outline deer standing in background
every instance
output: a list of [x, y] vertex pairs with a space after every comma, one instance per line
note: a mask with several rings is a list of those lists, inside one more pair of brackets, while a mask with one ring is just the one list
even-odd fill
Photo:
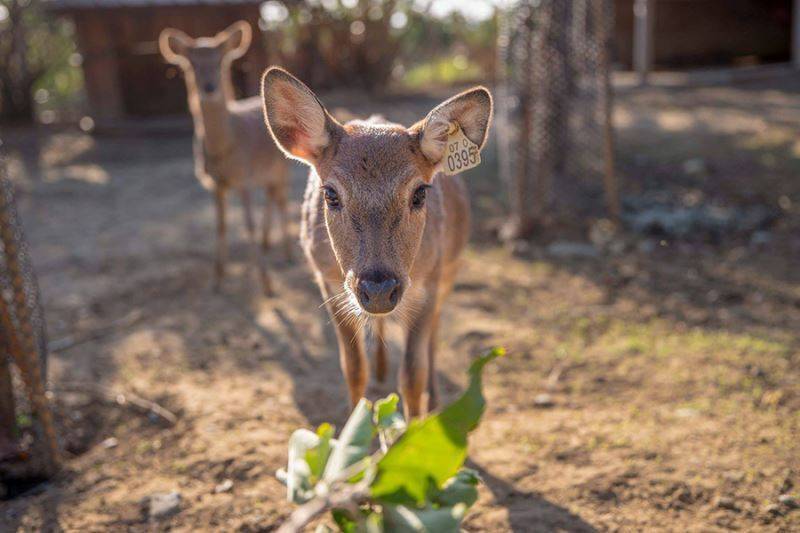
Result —
[[[478, 87], [455, 96], [436, 107], [422, 121], [409, 128], [376, 119], [340, 124], [330, 115], [310, 89], [283, 69], [273, 67], [265, 73], [262, 84], [265, 118], [274, 140], [287, 155], [311, 166], [302, 212], [301, 242], [337, 331], [342, 370], [348, 385], [352, 406], [364, 395], [367, 381], [367, 364], [360, 329], [372, 318], [379, 337], [383, 335], [385, 318], [392, 313], [399, 318], [404, 329], [406, 345], [400, 369], [399, 386], [407, 416], [421, 416], [438, 404], [435, 371], [436, 340], [442, 301], [452, 289], [460, 254], [468, 239], [470, 213], [468, 193], [460, 177], [441, 174], [450, 127], [456, 123], [468, 138], [480, 148], [486, 141], [492, 110], [492, 99], [486, 88]], [[387, 368], [385, 344], [378, 341], [375, 355], [376, 377], [383, 382]]]
[[[171, 28], [163, 30], [159, 39], [160, 50], [165, 60], [182, 68], [185, 77], [189, 106], [194, 122], [194, 155], [196, 176], [205, 188], [213, 192], [216, 206], [217, 232], [215, 271], [215, 287], [219, 289], [224, 276], [227, 256], [226, 233], [226, 194], [232, 189], [239, 192], [243, 207], [245, 222], [255, 262], [265, 295], [271, 294], [271, 286], [263, 258], [263, 251], [269, 247], [270, 205], [276, 203], [281, 222], [283, 242], [287, 259], [291, 254], [291, 244], [288, 233], [288, 204], [289, 170], [288, 164], [267, 134], [259, 97], [236, 101], [230, 75], [231, 63], [245, 54], [250, 45], [252, 34], [248, 23], [240, 21], [213, 37], [191, 38], [181, 31]], [[266, 194], [263, 221], [261, 246], [258, 245], [251, 203], [251, 190], [262, 186]]]

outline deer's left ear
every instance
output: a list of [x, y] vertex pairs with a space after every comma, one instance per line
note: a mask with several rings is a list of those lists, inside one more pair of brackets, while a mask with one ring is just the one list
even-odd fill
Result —
[[232, 61], [245, 55], [250, 46], [252, 39], [252, 30], [249, 23], [243, 20], [235, 23], [216, 35], [214, 39], [224, 47], [226, 58]]
[[487, 89], [479, 86], [466, 91], [447, 100], [435, 108], [420, 122], [411, 128], [419, 135], [420, 148], [425, 156], [432, 164], [437, 165], [441, 162], [445, 153], [446, 144], [451, 123], [456, 123], [468, 138], [482, 149], [487, 139], [492, 113], [493, 104], [491, 95]]

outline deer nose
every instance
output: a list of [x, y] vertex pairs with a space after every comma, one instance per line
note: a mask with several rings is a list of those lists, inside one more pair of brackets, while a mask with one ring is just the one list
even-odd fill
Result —
[[206, 83], [204, 86], [204, 91], [209, 94], [215, 92], [216, 88], [215, 84], [211, 83]]
[[378, 275], [359, 279], [357, 286], [357, 297], [360, 304], [364, 310], [370, 313], [382, 314], [391, 312], [396, 306], [399, 301], [402, 294], [402, 286], [395, 277], [387, 275]]

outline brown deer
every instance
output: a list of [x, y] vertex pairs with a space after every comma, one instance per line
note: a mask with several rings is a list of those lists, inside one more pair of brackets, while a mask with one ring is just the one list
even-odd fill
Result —
[[[239, 192], [243, 207], [245, 223], [252, 249], [253, 260], [256, 264], [265, 295], [271, 294], [271, 287], [261, 252], [269, 247], [270, 204], [276, 204], [281, 223], [283, 242], [287, 259], [291, 254], [287, 217], [289, 176], [288, 164], [266, 133], [259, 97], [236, 100], [230, 74], [231, 63], [245, 54], [251, 42], [251, 29], [248, 23], [240, 21], [213, 37], [191, 38], [181, 31], [169, 28], [162, 31], [159, 40], [160, 49], [165, 60], [180, 67], [183, 71], [186, 83], [189, 107], [194, 121], [194, 155], [196, 176], [206, 189], [213, 191], [216, 206], [217, 232], [215, 271], [215, 287], [219, 290], [225, 271], [227, 251], [226, 238], [226, 194], [232, 189]], [[263, 222], [261, 248], [257, 242], [251, 204], [251, 189], [262, 186], [266, 194]]]
[[[460, 253], [468, 240], [470, 213], [468, 193], [460, 177], [442, 174], [448, 135], [456, 125], [479, 149], [486, 141], [492, 110], [492, 99], [487, 89], [479, 86], [453, 97], [433, 109], [423, 120], [408, 128], [376, 118], [339, 124], [306, 85], [276, 66], [266, 71], [262, 83], [265, 117], [273, 138], [287, 156], [305, 162], [311, 167], [302, 210], [301, 243], [336, 328], [342, 367], [348, 386], [352, 405], [366, 393], [367, 365], [360, 329], [372, 318], [378, 337], [383, 335], [385, 318], [391, 314], [399, 318], [406, 337], [405, 353], [400, 365], [399, 386], [407, 416], [422, 416], [437, 405], [435, 366], [436, 337], [443, 298], [452, 290]], [[383, 381], [387, 368], [385, 344], [378, 342], [375, 355], [376, 377]]]

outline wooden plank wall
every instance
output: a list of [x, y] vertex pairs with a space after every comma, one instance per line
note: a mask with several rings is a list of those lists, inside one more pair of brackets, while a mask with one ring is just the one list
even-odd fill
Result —
[[213, 35], [239, 20], [248, 20], [254, 31], [254, 40], [248, 53], [233, 65], [234, 84], [239, 97], [256, 95], [261, 74], [266, 67], [266, 56], [258, 24], [259, 13], [257, 5], [231, 5], [227, 6], [160, 7], [83, 10], [72, 13], [75, 21], [79, 46], [84, 56], [83, 67], [91, 115], [99, 119], [113, 119], [125, 117], [152, 116], [187, 113], [185, 84], [179, 69], [164, 62], [158, 50], [158, 36], [163, 28], [175, 27], [194, 37]]

